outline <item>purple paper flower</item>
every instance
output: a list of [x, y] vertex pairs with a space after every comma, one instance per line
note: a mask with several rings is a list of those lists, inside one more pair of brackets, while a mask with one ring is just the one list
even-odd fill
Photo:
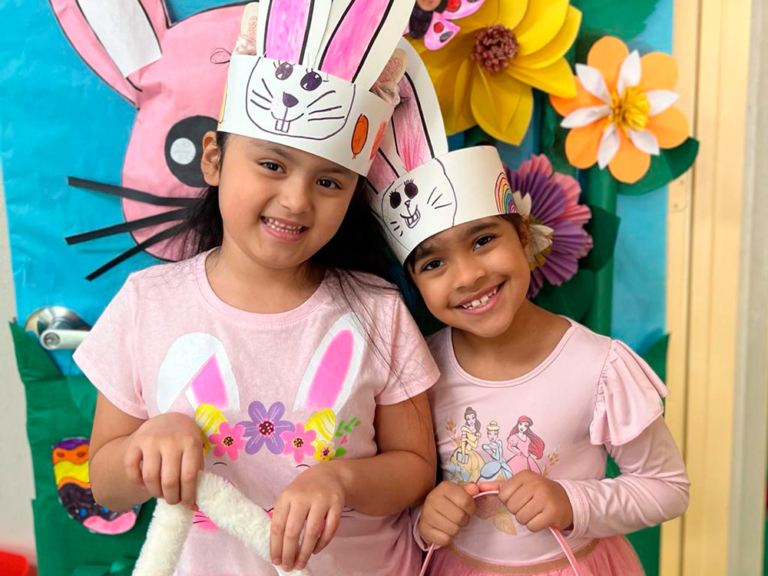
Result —
[[581, 191], [578, 181], [569, 176], [554, 172], [551, 163], [545, 155], [533, 156], [515, 171], [505, 168], [518, 212], [529, 220], [531, 231], [531, 242], [528, 253], [528, 258], [531, 269], [531, 281], [528, 293], [529, 298], [536, 296], [545, 282], [559, 286], [572, 278], [578, 270], [578, 260], [586, 255], [592, 248], [592, 239], [583, 228], [592, 216], [589, 208], [578, 203]]
[[272, 454], [282, 454], [284, 446], [284, 441], [280, 435], [285, 431], [294, 431], [294, 424], [288, 421], [280, 420], [285, 411], [284, 405], [279, 402], [272, 404], [268, 411], [260, 401], [254, 401], [249, 405], [248, 412], [251, 420], [238, 423], [245, 428], [244, 436], [248, 439], [245, 448], [245, 452], [252, 455], [257, 453], [265, 443]]

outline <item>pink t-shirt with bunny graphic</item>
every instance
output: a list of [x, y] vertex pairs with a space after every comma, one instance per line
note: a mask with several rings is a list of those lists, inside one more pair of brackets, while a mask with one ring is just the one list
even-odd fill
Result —
[[[278, 496], [302, 470], [319, 462], [339, 458], [362, 458], [376, 455], [374, 417], [377, 405], [397, 404], [430, 388], [439, 376], [425, 343], [397, 292], [371, 276], [363, 278], [383, 288], [357, 292], [365, 311], [354, 315], [329, 278], [300, 307], [285, 313], [264, 315], [240, 311], [219, 300], [207, 282], [204, 254], [188, 261], [155, 267], [132, 275], [101, 317], [75, 355], [76, 362], [103, 395], [126, 414], [144, 419], [174, 410], [196, 418], [206, 438], [205, 469], [224, 478], [269, 512]], [[309, 568], [314, 574], [418, 574], [419, 551], [410, 535], [408, 513], [374, 518], [346, 508], [334, 541], [320, 554], [310, 559]], [[184, 550], [177, 576], [247, 576], [275, 575], [275, 570], [199, 514]]]

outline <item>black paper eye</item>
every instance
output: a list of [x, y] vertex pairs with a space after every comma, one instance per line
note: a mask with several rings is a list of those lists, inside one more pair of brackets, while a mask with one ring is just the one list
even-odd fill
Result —
[[392, 209], [396, 209], [400, 206], [402, 199], [401, 194], [398, 192], [393, 192], [390, 196], [390, 205]]
[[275, 71], [275, 75], [277, 79], [282, 80], [286, 80], [292, 75], [293, 71], [293, 65], [289, 63], [285, 62], [280, 64]]
[[411, 181], [406, 183], [404, 187], [404, 191], [406, 195], [409, 199], [413, 199], [416, 195], [417, 196], [419, 191], [418, 187], [415, 183]]
[[322, 83], [322, 78], [318, 73], [313, 71], [308, 71], [303, 77], [300, 84], [303, 89], [307, 91], [313, 91], [317, 89]]

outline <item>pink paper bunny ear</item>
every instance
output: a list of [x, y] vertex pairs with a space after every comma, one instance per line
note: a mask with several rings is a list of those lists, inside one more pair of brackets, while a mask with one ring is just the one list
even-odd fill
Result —
[[364, 347], [365, 337], [358, 322], [352, 314], [346, 314], [336, 321], [321, 342], [306, 370], [298, 389], [293, 410], [303, 410], [314, 411], [330, 408], [336, 413], [342, 408], [349, 396], [360, 368]]
[[407, 41], [403, 40], [398, 46], [408, 54], [408, 64], [404, 78], [400, 83], [400, 104], [396, 109], [392, 118], [393, 134], [397, 151], [407, 171], [411, 171], [432, 159], [448, 153], [447, 139], [436, 93], [425, 65], [415, 50]]
[[51, 6], [65, 35], [83, 60], [110, 86], [133, 104], [137, 104], [139, 90], [128, 78], [137, 71], [162, 57], [161, 44], [168, 27], [166, 7], [162, 0], [125, 0], [121, 2], [105, 2], [101, 0], [51, 0]]
[[258, 52], [269, 58], [292, 63], [306, 64], [314, 61], [324, 34], [331, 9], [331, 0], [260, 0], [259, 5], [259, 29], [257, 41]]
[[328, 73], [356, 84], [367, 90], [372, 86], [387, 63], [406, 27], [414, 4], [414, 0], [334, 0], [329, 18], [325, 36], [322, 42], [320, 59], [316, 67]]

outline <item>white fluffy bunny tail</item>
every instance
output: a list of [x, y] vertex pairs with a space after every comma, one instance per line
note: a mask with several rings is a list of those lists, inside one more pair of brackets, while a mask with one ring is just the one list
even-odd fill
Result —
[[[199, 476], [197, 498], [198, 506], [217, 526], [238, 539], [248, 548], [267, 562], [271, 563], [269, 544], [270, 534], [270, 520], [265, 511], [247, 498], [232, 485], [216, 475], [204, 472]], [[185, 541], [192, 525], [194, 513], [179, 505], [170, 506], [163, 500], [159, 500], [139, 559], [132, 576], [173, 576], [177, 564]], [[290, 576], [310, 576], [310, 572], [306, 570], [291, 571]], [[282, 570], [275, 568], [278, 576], [288, 576]]]
[[133, 576], [173, 576], [194, 517], [194, 513], [182, 506], [173, 506], [168, 504], [163, 500], [158, 500], [151, 524], [139, 558], [134, 569]]

